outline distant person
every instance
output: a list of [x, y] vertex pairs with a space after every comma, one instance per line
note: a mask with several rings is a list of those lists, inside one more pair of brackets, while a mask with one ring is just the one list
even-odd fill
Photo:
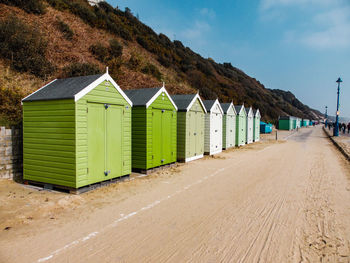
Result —
[[350, 134], [350, 121], [347, 126], [348, 130], [348, 134]]
[[343, 134], [345, 134], [346, 128], [346, 124], [344, 123], [342, 124]]

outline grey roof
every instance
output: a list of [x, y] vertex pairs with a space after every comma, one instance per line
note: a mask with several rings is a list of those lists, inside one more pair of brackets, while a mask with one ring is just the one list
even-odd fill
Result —
[[124, 90], [125, 93], [133, 103], [133, 106], [145, 106], [161, 88], [143, 88], [145, 89], [126, 90]]
[[224, 113], [227, 113], [231, 104], [232, 103], [220, 103], [220, 104], [222, 108]]
[[249, 113], [250, 109], [250, 107], [246, 108], [245, 108], [247, 115]]
[[239, 106], [234, 106], [237, 114], [239, 114], [243, 106], [244, 105], [237, 105]]
[[216, 100], [204, 100], [203, 103], [208, 113], [209, 111], [210, 113], [210, 111], [214, 104]]
[[188, 107], [196, 95], [197, 94], [190, 94], [188, 95], [172, 95], [171, 97], [178, 108], [179, 111], [186, 111]]
[[73, 99], [75, 95], [92, 83], [104, 74], [99, 74], [95, 75], [76, 77], [63, 79], [59, 79], [55, 80], [27, 97], [22, 100], [24, 101], [36, 101], [45, 100], [68, 99]]

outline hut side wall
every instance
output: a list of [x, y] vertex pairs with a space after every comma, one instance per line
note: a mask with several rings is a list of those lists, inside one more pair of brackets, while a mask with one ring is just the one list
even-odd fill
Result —
[[46, 183], [61, 185], [69, 187], [76, 187], [76, 152], [75, 141], [76, 137], [75, 118], [75, 104], [74, 100], [52, 100], [50, 101], [37, 101], [23, 102], [23, 162], [24, 179]]
[[188, 133], [188, 128], [186, 124], [187, 120], [187, 112], [178, 112], [177, 115], [177, 159], [180, 160], [185, 160], [187, 156], [186, 154], [187, 152], [187, 146], [189, 142], [188, 140], [188, 136], [186, 136]]

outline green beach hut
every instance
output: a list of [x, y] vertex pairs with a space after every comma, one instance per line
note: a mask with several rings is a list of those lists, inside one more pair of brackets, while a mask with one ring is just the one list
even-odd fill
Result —
[[178, 107], [177, 120], [177, 159], [180, 161], [189, 162], [203, 157], [204, 153], [204, 119], [207, 112], [201, 99], [199, 94], [192, 94], [190, 95], [172, 95], [171, 97], [177, 106]]
[[293, 130], [293, 117], [291, 116], [282, 116], [278, 118], [280, 119], [279, 120], [278, 125], [279, 123], [278, 129], [281, 130]]
[[246, 144], [246, 139], [247, 135], [246, 131], [247, 127], [247, 114], [244, 105], [240, 105], [242, 106], [235, 106], [236, 114], [237, 112], [236, 119], [236, 146], [241, 146]]
[[222, 135], [223, 133], [222, 147], [223, 149], [227, 149], [233, 147], [235, 147], [236, 123], [236, 116], [237, 114], [234, 107], [233, 103], [221, 103], [221, 106], [223, 110], [224, 115], [223, 116], [223, 130]]
[[160, 88], [149, 88], [133, 90], [126, 90], [125, 93], [133, 103], [132, 114], [132, 169], [136, 171], [145, 172], [149, 169], [160, 166], [176, 162], [177, 158], [177, 106], [169, 95], [164, 86]]
[[259, 109], [255, 109], [257, 110], [253, 110], [254, 117], [253, 132], [253, 138], [254, 142], [258, 142], [260, 139], [260, 125], [261, 117]]
[[61, 79], [56, 79], [22, 100], [23, 106], [23, 174], [25, 180], [61, 186], [75, 189], [110, 179], [127, 175], [131, 173], [131, 112], [132, 102], [106, 72], [105, 74]]

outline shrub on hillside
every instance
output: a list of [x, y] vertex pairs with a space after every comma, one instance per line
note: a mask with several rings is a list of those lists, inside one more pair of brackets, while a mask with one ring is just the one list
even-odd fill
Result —
[[109, 42], [110, 47], [109, 49], [109, 53], [111, 57], [120, 57], [123, 53], [123, 46], [115, 39], [111, 39]]
[[2, 124], [12, 125], [17, 124], [21, 121], [22, 114], [20, 105], [21, 103], [22, 98], [26, 96], [23, 89], [19, 87], [9, 87], [5, 85], [0, 85], [0, 121], [3, 122]]
[[7, 4], [5, 5], [10, 5], [18, 7], [22, 9], [28, 13], [39, 14], [44, 14], [45, 12], [45, 8], [41, 0], [0, 0], [0, 3]]
[[66, 78], [71, 77], [83, 76], [90, 75], [100, 74], [102, 73], [98, 66], [94, 64], [82, 63], [73, 63], [63, 68], [62, 73], [62, 77]]
[[156, 78], [156, 79], [161, 80], [162, 76], [161, 72], [158, 69], [155, 65], [148, 63], [141, 71], [145, 74], [151, 75]]
[[96, 43], [98, 44], [91, 45], [89, 49], [90, 51], [96, 58], [97, 59], [102, 62], [106, 62], [108, 58], [109, 54], [109, 49], [101, 44], [102, 43]]
[[47, 60], [45, 55], [47, 44], [46, 40], [41, 35], [38, 30], [32, 28], [15, 17], [10, 17], [5, 20], [0, 22], [0, 57], [10, 60], [11, 67], [20, 72], [29, 72], [37, 76], [42, 78], [53, 72], [54, 68], [48, 60]]
[[70, 42], [73, 38], [74, 34], [73, 30], [69, 27], [70, 26], [61, 20], [57, 20], [56, 22], [56, 26], [62, 33], [65, 39], [69, 40]]
[[138, 70], [139, 67], [141, 63], [141, 58], [136, 54], [131, 54], [131, 56], [128, 62], [127, 61], [127, 66], [132, 70]]

